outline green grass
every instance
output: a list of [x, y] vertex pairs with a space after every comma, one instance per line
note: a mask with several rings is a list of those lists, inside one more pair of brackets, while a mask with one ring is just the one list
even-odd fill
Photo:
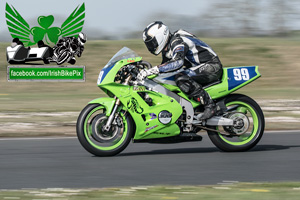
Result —
[[218, 199], [227, 200], [251, 200], [255, 199], [266, 200], [298, 200], [300, 195], [300, 183], [240, 183], [236, 184], [204, 186], [144, 186], [132, 187], [110, 188], [88, 189], [64, 189], [60, 188], [46, 189], [11, 190], [0, 190], [0, 199], [22, 199], [26, 200], [37, 199], [46, 199], [59, 200], [66, 199], [70, 200], [95, 199], [104, 199], [108, 200], [112, 199], [137, 200], [143, 199], [148, 200], [163, 200], [170, 199], [199, 200], [203, 199], [208, 200], [214, 200]]

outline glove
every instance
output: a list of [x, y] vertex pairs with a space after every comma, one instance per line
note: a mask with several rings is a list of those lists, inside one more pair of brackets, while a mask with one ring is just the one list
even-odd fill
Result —
[[143, 81], [146, 77], [154, 74], [159, 74], [159, 70], [157, 66], [154, 67], [149, 69], [145, 69], [141, 70], [137, 76], [137, 80], [139, 81]]

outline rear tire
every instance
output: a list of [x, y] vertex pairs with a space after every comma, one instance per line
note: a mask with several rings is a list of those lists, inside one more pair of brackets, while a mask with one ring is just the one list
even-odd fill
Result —
[[125, 149], [129, 143], [133, 135], [133, 122], [129, 114], [125, 114], [125, 117], [122, 112], [119, 112], [118, 124], [114, 125], [112, 124], [111, 130], [107, 132], [103, 132], [102, 127], [106, 122], [107, 117], [105, 113], [105, 109], [102, 105], [98, 104], [89, 104], [83, 109], [78, 118], [76, 127], [77, 131], [77, 136], [81, 144], [87, 151], [96, 156], [113, 156], [119, 153]]
[[[225, 104], [227, 108], [231, 106], [236, 106], [236, 109], [235, 109], [229, 113], [241, 113], [240, 116], [247, 116], [249, 124], [248, 128], [245, 128], [245, 132], [240, 135], [230, 136], [226, 136], [221, 134], [217, 132], [209, 131], [208, 132], [209, 137], [216, 147], [223, 151], [229, 152], [233, 152], [246, 151], [254, 147], [260, 140], [264, 132], [265, 122], [263, 113], [260, 107], [254, 100], [247, 96], [238, 94], [234, 94], [229, 96], [225, 98]], [[229, 128], [224, 127], [209, 127], [218, 130], [222, 129], [223, 131], [230, 132]], [[246, 125], [242, 122], [243, 126]], [[243, 128], [240, 129], [243, 130]]]

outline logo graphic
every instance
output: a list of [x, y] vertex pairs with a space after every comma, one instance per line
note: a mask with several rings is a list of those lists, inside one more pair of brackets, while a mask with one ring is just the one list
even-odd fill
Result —
[[145, 129], [144, 133], [145, 133], [157, 127], [159, 125], [154, 125], [156, 126], [149, 127]]
[[59, 37], [77, 37], [81, 31], [83, 27], [85, 15], [85, 6], [84, 2], [81, 6], [77, 6], [73, 12], [69, 16], [62, 24], [60, 27], [51, 27], [54, 21], [54, 15], [43, 16], [39, 16], [37, 19], [39, 26], [37, 26], [30, 28], [29, 24], [26, 21], [13, 6], [9, 6], [6, 2], [6, 22], [10, 33], [13, 38], [17, 38], [26, 46], [31, 46], [37, 43], [42, 40], [47, 44], [53, 43], [56, 44]]
[[133, 90], [138, 91], [144, 91], [147, 89], [143, 86], [135, 86], [134, 85]]
[[158, 118], [161, 123], [163, 124], [167, 124], [171, 122], [172, 118], [172, 113], [169, 112], [165, 110], [163, 111], [162, 111], [158, 114]]
[[143, 112], [143, 108], [141, 107], [140, 106], [137, 100], [133, 97], [127, 102], [127, 106], [129, 110], [130, 108], [132, 111], [137, 113], [140, 114]]
[[156, 119], [157, 117], [155, 113], [150, 113], [149, 116], [150, 114], [151, 118], [150, 120]]

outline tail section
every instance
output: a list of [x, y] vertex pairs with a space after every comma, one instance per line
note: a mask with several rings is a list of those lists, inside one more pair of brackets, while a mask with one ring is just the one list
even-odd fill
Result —
[[258, 66], [244, 66], [240, 67], [237, 67], [223, 68], [223, 73], [222, 82], [219, 84], [214, 85], [210, 87], [206, 88], [206, 90], [210, 95], [213, 99], [216, 99], [227, 95], [233, 92], [250, 83], [260, 77], [261, 75], [258, 70]]

